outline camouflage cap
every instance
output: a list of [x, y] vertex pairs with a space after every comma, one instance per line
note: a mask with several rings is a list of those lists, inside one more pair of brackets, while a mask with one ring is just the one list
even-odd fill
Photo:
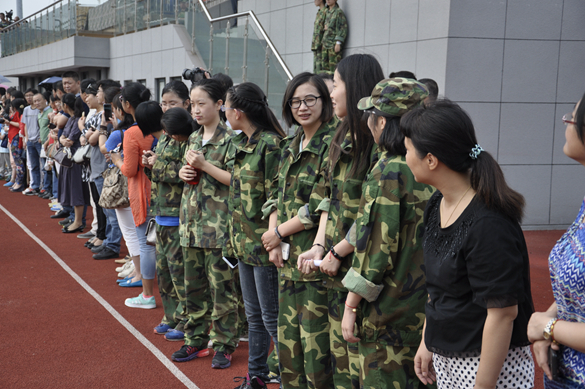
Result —
[[380, 81], [373, 89], [371, 96], [362, 98], [358, 103], [358, 109], [363, 110], [375, 109], [383, 114], [395, 116], [401, 116], [414, 107], [421, 105], [423, 101], [429, 94], [427, 87], [423, 84], [413, 79], [405, 78], [391, 78]]

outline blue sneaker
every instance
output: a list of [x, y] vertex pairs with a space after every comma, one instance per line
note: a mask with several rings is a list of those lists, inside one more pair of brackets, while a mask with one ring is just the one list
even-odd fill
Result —
[[14, 185], [14, 183], [12, 182], [8, 182], [3, 185], [5, 187], [9, 187]]
[[122, 279], [118, 279], [115, 281], [119, 284], [123, 282], [125, 283], [133, 278], [132, 276], [127, 276], [129, 277], [126, 277]]
[[118, 285], [122, 287], [143, 287], [142, 280], [140, 280], [135, 282], [131, 282], [131, 279], [127, 280], [127, 281], [119, 283]]
[[175, 329], [171, 329], [164, 335], [165, 339], [169, 341], [183, 341], [184, 339], [184, 332]]
[[154, 333], [157, 334], [164, 334], [173, 329], [172, 327], [167, 324], [163, 323], [160, 323], [159, 325], [154, 328]]

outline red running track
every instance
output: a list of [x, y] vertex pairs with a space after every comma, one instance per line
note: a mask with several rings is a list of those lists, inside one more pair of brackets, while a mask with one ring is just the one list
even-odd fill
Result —
[[[153, 334], [153, 327], [159, 323], [164, 313], [157, 295], [157, 309], [147, 310], [129, 308], [124, 305], [125, 298], [138, 296], [142, 288], [122, 288], [117, 286], [114, 260], [93, 260], [89, 251], [75, 234], [62, 234], [56, 220], [48, 218], [51, 214], [46, 200], [11, 192], [0, 186], [0, 325], [2, 330], [0, 358], [0, 388], [80, 388], [175, 388], [184, 386], [205, 389], [234, 388], [233, 376], [244, 376], [247, 370], [247, 343], [242, 343], [234, 353], [231, 367], [224, 370], [211, 369], [211, 356], [180, 364], [170, 361], [170, 355], [181, 347], [182, 342], [167, 342], [162, 336]], [[552, 303], [552, 297], [547, 262], [548, 253], [563, 231], [535, 231], [526, 233], [531, 261], [532, 292], [537, 310], [544, 310]], [[542, 372], [537, 368], [536, 388], [542, 388]], [[30, 236], [6, 212], [11, 213], [34, 236]], [[45, 248], [35, 241], [35, 237], [41, 241]], [[128, 253], [124, 247], [120, 257]]]

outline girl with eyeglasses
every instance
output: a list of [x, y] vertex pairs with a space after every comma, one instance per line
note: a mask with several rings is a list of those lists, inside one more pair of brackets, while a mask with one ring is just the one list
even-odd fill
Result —
[[[179, 214], [184, 183], [179, 177], [179, 171], [183, 165], [183, 157], [187, 147], [188, 138], [194, 130], [192, 120], [187, 110], [190, 105], [189, 90], [182, 81], [172, 81], [163, 88], [160, 107], [161, 107], [162, 118], [158, 120], [154, 117], [143, 124], [138, 123], [143, 135], [153, 135], [158, 141], [155, 151], [145, 151], [142, 158], [145, 167], [151, 169], [151, 214], [155, 215], [156, 227], [156, 266], [158, 285], [164, 312], [161, 323], [154, 328], [154, 334], [164, 335], [174, 329], [182, 331], [186, 320], [183, 312], [185, 304], [183, 255], [180, 243], [179, 224]], [[153, 108], [152, 112], [158, 111]]]
[[[225, 99], [225, 89], [218, 80], [204, 78], [191, 88], [192, 113], [200, 128], [190, 135], [179, 177], [185, 181], [181, 203], [179, 232], [184, 261], [186, 305], [187, 322], [184, 327], [185, 344], [171, 356], [174, 361], [183, 362], [209, 355], [208, 343], [211, 338], [215, 354], [211, 364], [212, 368], [223, 369], [231, 366], [231, 356], [237, 346], [237, 328], [238, 318], [236, 285], [234, 279], [234, 270], [222, 259], [222, 249], [227, 243], [228, 199], [233, 150], [230, 155], [230, 140], [233, 132], [225, 126], [220, 116], [221, 107]], [[165, 337], [180, 337], [184, 334], [174, 332]]]
[[[288, 83], [282, 105], [283, 117], [289, 127], [297, 126], [295, 133], [281, 141], [281, 158], [274, 184], [278, 189], [276, 194], [269, 197], [263, 208], [264, 216], [269, 216], [269, 228], [262, 236], [263, 245], [268, 252], [270, 261], [275, 264], [279, 272], [279, 297], [278, 336], [279, 360], [281, 364], [281, 382], [283, 388], [300, 387], [328, 388], [332, 386], [330, 351], [327, 310], [327, 289], [322, 284], [322, 273], [302, 274], [296, 266], [298, 255], [310, 249], [317, 232], [320, 212], [309, 213], [309, 202], [319, 181], [326, 172], [328, 166], [327, 158], [331, 141], [339, 122], [333, 113], [333, 109], [327, 86], [319, 76], [311, 73], [300, 73]], [[289, 246], [287, 258], [283, 258], [281, 243]]]
[[[351, 250], [343, 251], [339, 245], [343, 240], [357, 217], [362, 191], [362, 184], [370, 166], [375, 160], [374, 140], [367, 127], [367, 123], [362, 120], [363, 112], [358, 109], [357, 104], [362, 97], [370, 94], [376, 84], [385, 77], [379, 63], [372, 55], [356, 54], [345, 58], [339, 62], [334, 74], [334, 88], [331, 94], [335, 113], [342, 121], [333, 137], [329, 151], [327, 173], [321, 181], [312, 198], [319, 201], [311, 201], [308, 208], [312, 212], [321, 212], [318, 230], [311, 249], [298, 257], [297, 266], [305, 275], [317, 271], [323, 273], [323, 285], [327, 288], [328, 298], [328, 315], [334, 387], [352, 388], [359, 386], [359, 354], [357, 345], [349, 344], [343, 337], [341, 326], [343, 317], [347, 290], [341, 282], [351, 266]], [[322, 260], [321, 266], [316, 266], [314, 260]]]
[[262, 234], [268, 230], [269, 223], [267, 218], [263, 219], [262, 208], [268, 198], [275, 195], [277, 188], [273, 180], [277, 173], [280, 156], [279, 142], [285, 134], [268, 105], [266, 97], [262, 90], [255, 84], [247, 82], [229, 89], [224, 109], [227, 117], [233, 129], [243, 131], [232, 139], [235, 153], [228, 199], [229, 205], [229, 227], [230, 247], [225, 250], [225, 256], [238, 259], [239, 273], [249, 332], [249, 346], [248, 373], [246, 377], [240, 377], [242, 382], [237, 388], [265, 388], [268, 381], [269, 369], [267, 361], [271, 338], [277, 348], [278, 290], [278, 271], [274, 264], [269, 261], [269, 254], [264, 247], [261, 240]]

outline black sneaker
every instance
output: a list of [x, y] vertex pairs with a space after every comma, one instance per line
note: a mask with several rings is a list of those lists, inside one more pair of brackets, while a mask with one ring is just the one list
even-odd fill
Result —
[[214, 369], [224, 369], [230, 367], [231, 363], [232, 355], [219, 351], [220, 352], [216, 352], [213, 358], [211, 367]]
[[172, 360], [178, 362], [183, 362], [191, 360], [200, 357], [204, 357], [209, 355], [209, 348], [201, 348], [187, 345], [183, 345], [180, 350], [172, 354]]
[[58, 224], [64, 227], [65, 227], [73, 223], [74, 220], [73, 220], [69, 218], [66, 218], [58, 222]]
[[106, 247], [104, 249], [97, 253], [92, 256], [94, 260], [103, 260], [107, 259], [118, 258], [120, 254]]
[[237, 387], [233, 389], [267, 389], [266, 385], [265, 380], [260, 377], [254, 375], [251, 379], [248, 373], [246, 377], [237, 377], [233, 378], [234, 382], [244, 381]]

